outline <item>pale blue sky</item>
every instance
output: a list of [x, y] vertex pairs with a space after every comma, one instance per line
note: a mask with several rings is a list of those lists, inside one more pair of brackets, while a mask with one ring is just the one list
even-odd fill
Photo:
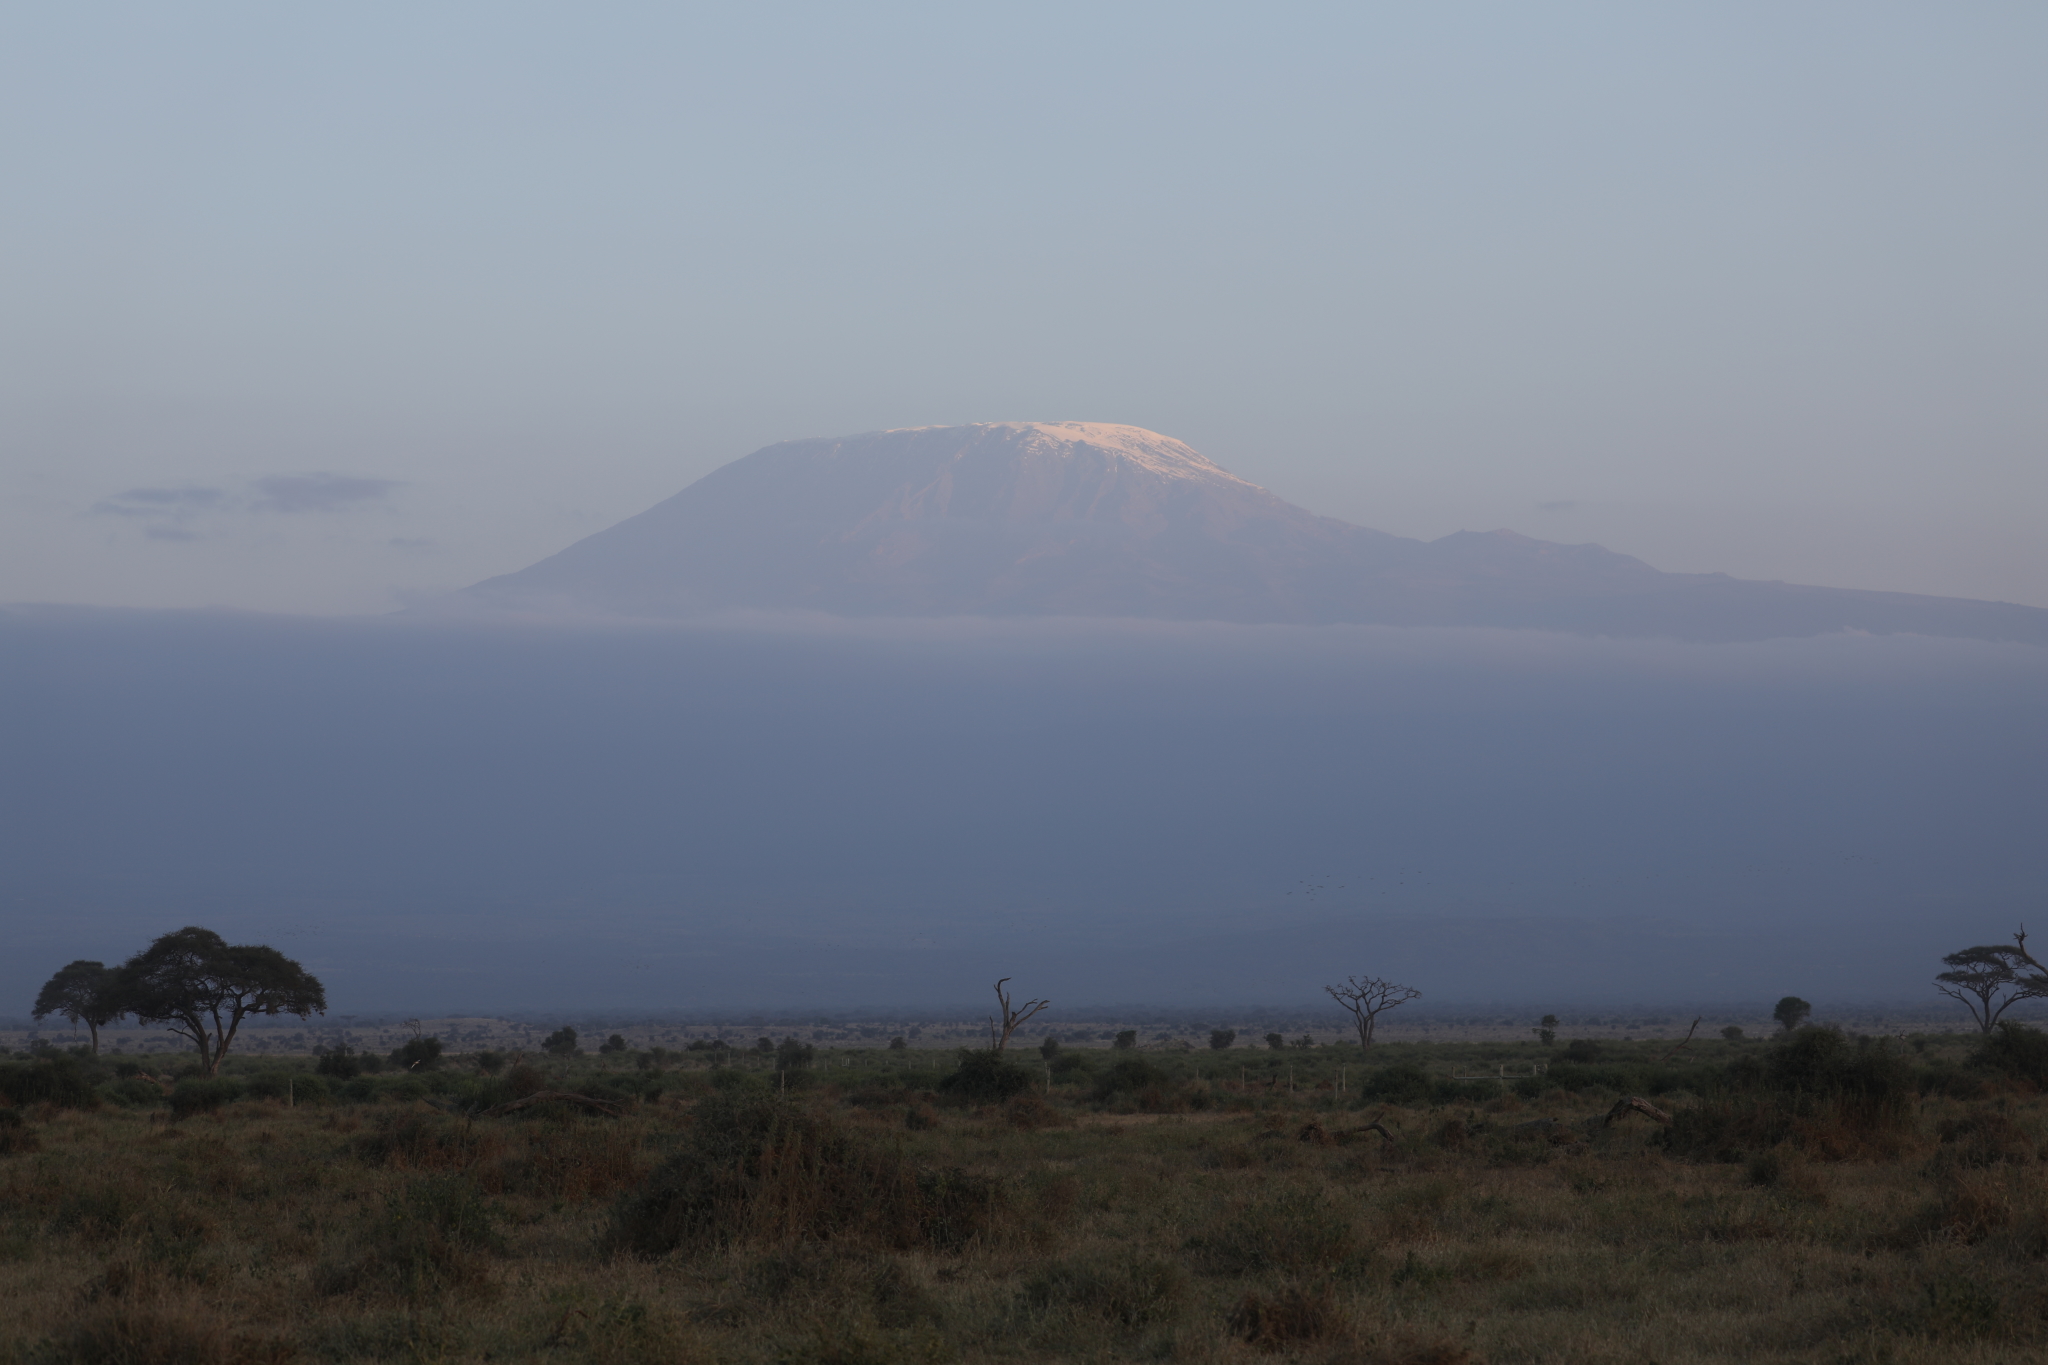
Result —
[[821, 5], [221, 4], [0, 5], [0, 599], [362, 612], [522, 566], [768, 441], [906, 425], [1012, 419], [1124, 421], [1166, 432], [1311, 509], [1410, 536], [1499, 526], [1636, 553], [1660, 567], [2048, 603], [2048, 268], [2048, 9], [2031, 3]]

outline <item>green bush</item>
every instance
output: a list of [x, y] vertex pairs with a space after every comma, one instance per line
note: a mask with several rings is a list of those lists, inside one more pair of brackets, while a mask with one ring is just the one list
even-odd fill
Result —
[[2029, 1026], [2009, 1021], [2001, 1021], [1991, 1033], [1984, 1036], [1972, 1059], [1973, 1064], [2040, 1087], [2048, 1087], [2048, 1033]]
[[46, 1103], [72, 1109], [91, 1109], [98, 1103], [95, 1084], [98, 1075], [105, 1074], [74, 1057], [58, 1054], [42, 1060], [0, 1066], [0, 1106]]
[[773, 1098], [720, 1095], [701, 1103], [683, 1147], [617, 1209], [607, 1241], [613, 1248], [644, 1257], [734, 1245], [833, 1241], [903, 1250], [956, 1251], [1008, 1215], [1008, 1201], [995, 1183], [957, 1170], [921, 1168], [894, 1150], [841, 1130], [830, 1119]]
[[1435, 1080], [1419, 1066], [1412, 1063], [1397, 1063], [1383, 1068], [1363, 1079], [1360, 1086], [1361, 1093], [1369, 1098], [1396, 1104], [1423, 1103], [1435, 1097], [1437, 1087]]
[[443, 1046], [439, 1037], [422, 1037], [409, 1040], [390, 1053], [389, 1059], [392, 1064], [402, 1070], [413, 1072], [429, 1071], [439, 1068], [442, 1058]]
[[163, 1102], [165, 1097], [160, 1086], [137, 1075], [101, 1087], [99, 1093], [102, 1098], [111, 1103], [127, 1108], [152, 1107]]
[[998, 1102], [1029, 1089], [1034, 1079], [1028, 1071], [1007, 1061], [1002, 1054], [992, 1049], [963, 1049], [959, 1049], [959, 1065], [956, 1071], [939, 1081], [938, 1090], [954, 1098], [976, 1103]]
[[1127, 1058], [1117, 1062], [1096, 1081], [1095, 1098], [1105, 1100], [1118, 1093], [1137, 1093], [1152, 1087], [1162, 1087], [1171, 1083], [1173, 1078], [1161, 1068], [1141, 1058]]
[[227, 1077], [190, 1078], [179, 1081], [169, 1097], [169, 1103], [175, 1115], [182, 1118], [201, 1113], [214, 1111], [241, 1098], [245, 1092], [241, 1082]]
[[580, 1051], [577, 1031], [572, 1027], [566, 1026], [551, 1033], [543, 1042], [541, 1046], [543, 1051], [555, 1056], [566, 1057], [578, 1055]]
[[1675, 1155], [1729, 1161], [1788, 1142], [1807, 1154], [1832, 1161], [1867, 1150], [1886, 1151], [1910, 1131], [1919, 1085], [1910, 1065], [1886, 1041], [1850, 1040], [1838, 1028], [1806, 1025], [1787, 1033], [1764, 1059], [1740, 1058], [1723, 1069], [1705, 1104], [1679, 1110], [1661, 1139]]
[[288, 1097], [297, 1098], [306, 1082], [312, 1078], [288, 1072], [268, 1071], [244, 1078], [242, 1082], [247, 1096], [251, 1098], [283, 1100]]
[[362, 1074], [365, 1069], [363, 1059], [348, 1046], [344, 1044], [331, 1049], [316, 1050], [317, 1062], [315, 1068], [316, 1074], [341, 1080], [352, 1079]]
[[381, 1218], [368, 1228], [357, 1256], [347, 1263], [325, 1267], [316, 1282], [329, 1294], [352, 1293], [371, 1288], [394, 1290], [416, 1298], [484, 1283], [481, 1255], [503, 1251], [504, 1242], [495, 1229], [496, 1212], [485, 1202], [474, 1182], [463, 1175], [417, 1177], [388, 1199]]

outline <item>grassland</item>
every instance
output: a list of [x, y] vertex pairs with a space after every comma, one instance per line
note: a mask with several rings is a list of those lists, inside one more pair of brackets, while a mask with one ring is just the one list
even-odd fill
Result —
[[[1968, 1066], [1968, 1040], [1942, 1037], [1884, 1051], [1885, 1092], [1770, 1089], [1785, 1048], [1764, 1043], [1616, 1044], [1577, 1064], [1531, 1045], [1433, 1044], [1214, 1053], [1091, 1053], [1057, 1071], [1026, 1051], [1028, 1089], [999, 1101], [944, 1089], [951, 1053], [850, 1051], [783, 1073], [757, 1055], [714, 1067], [696, 1053], [547, 1059], [487, 1077], [461, 1056], [426, 1074], [315, 1081], [310, 1058], [248, 1058], [227, 1084], [180, 1080], [169, 1097], [149, 1078], [39, 1060], [0, 1066], [0, 1085], [28, 1091], [67, 1065], [74, 1084], [0, 1113], [0, 1362], [41, 1365], [386, 1360], [807, 1362], [1184, 1360], [1453, 1365], [1457, 1362], [2022, 1362], [2048, 1352], [2048, 1197], [2041, 1159], [2048, 1107], [2012, 1070]], [[1646, 1093], [1676, 1121], [1603, 1120], [1623, 1092]], [[1508, 1082], [1454, 1078], [1552, 1057], [1549, 1074]], [[555, 1100], [490, 1114], [516, 1096], [576, 1091], [600, 1103]]]

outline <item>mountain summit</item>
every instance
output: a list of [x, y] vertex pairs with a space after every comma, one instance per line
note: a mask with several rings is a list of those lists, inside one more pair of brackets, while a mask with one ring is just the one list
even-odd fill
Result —
[[716, 470], [660, 504], [525, 569], [481, 583], [458, 595], [473, 604], [518, 610], [676, 616], [733, 608], [813, 611], [852, 616], [1067, 615], [1256, 622], [1490, 625], [1727, 640], [1857, 630], [2048, 642], [2048, 611], [2006, 604], [1737, 580], [1723, 575], [1670, 574], [1594, 545], [1564, 546], [1501, 531], [1414, 541], [1313, 514], [1227, 472], [1179, 441], [1133, 426], [1076, 422], [1007, 422], [904, 429], [774, 444]]

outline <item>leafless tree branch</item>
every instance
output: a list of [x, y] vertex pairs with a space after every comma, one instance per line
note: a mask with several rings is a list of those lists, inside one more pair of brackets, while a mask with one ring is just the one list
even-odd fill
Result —
[[1361, 1047], [1370, 1047], [1378, 1016], [1388, 1010], [1413, 999], [1420, 998], [1422, 993], [1417, 989], [1377, 978], [1353, 976], [1340, 985], [1325, 986], [1326, 992], [1353, 1016]]

